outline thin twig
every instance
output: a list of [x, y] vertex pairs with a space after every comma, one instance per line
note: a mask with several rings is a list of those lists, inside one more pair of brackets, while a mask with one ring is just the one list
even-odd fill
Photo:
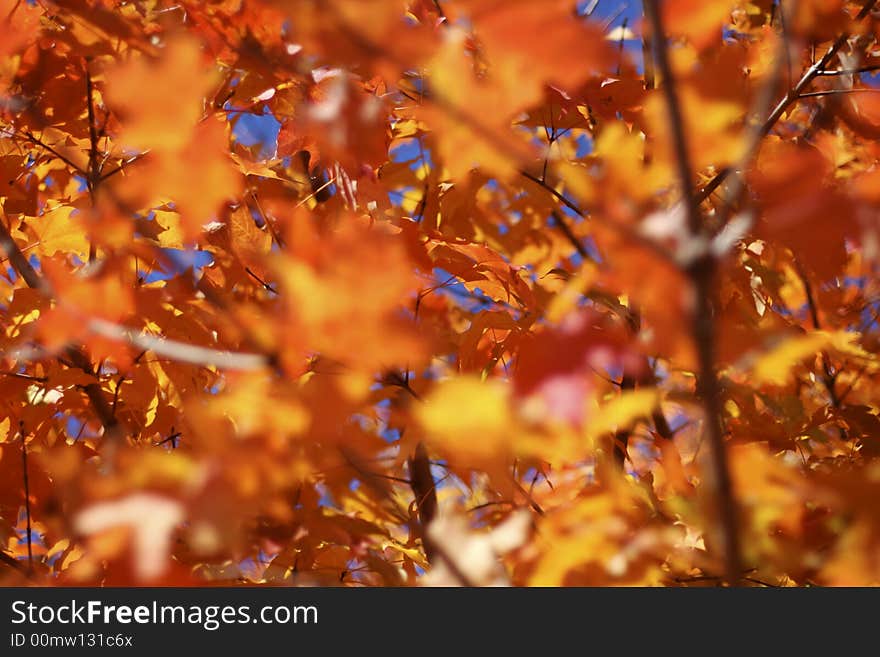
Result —
[[[89, 139], [88, 168], [87, 185], [91, 206], [95, 207], [98, 187], [100, 183], [100, 167], [98, 155], [98, 137], [95, 114], [93, 85], [88, 58], [85, 63], [85, 69]], [[89, 246], [88, 263], [93, 264], [97, 258], [97, 249], [94, 239], [89, 239]]]
[[28, 456], [26, 438], [23, 421], [19, 420], [19, 433], [21, 441], [21, 450], [23, 474], [23, 481], [25, 505], [27, 541], [28, 565], [29, 572], [33, 572], [32, 528], [28, 466]]
[[862, 366], [844, 390], [840, 393], [838, 397], [839, 403], [843, 404], [843, 402], [853, 390], [855, 386], [861, 378], [867, 371], [867, 366]]
[[95, 115], [92, 77], [89, 69], [88, 62], [86, 62], [85, 69], [89, 139], [88, 171], [87, 182], [89, 191], [94, 194], [96, 186], [100, 178], [98, 168], [99, 164], [98, 159], [98, 139]]
[[811, 92], [806, 92], [799, 95], [799, 98], [804, 99], [802, 98], [820, 97], [834, 95], [842, 95], [858, 93], [876, 93], [880, 92], [880, 89], [872, 88], [860, 88], [831, 89]]
[[5, 371], [0, 373], [0, 375], [43, 383], [47, 382], [48, 378], [44, 376], [43, 377], [39, 376], [30, 375], [22, 373]]
[[33, 144], [42, 148], [55, 157], [61, 160], [75, 171], [85, 178], [87, 176], [87, 172], [85, 171], [71, 160], [38, 138], [28, 131], [22, 131], [21, 134], [29, 141]]
[[777, 67], [783, 59], [786, 65], [787, 77], [786, 83], [789, 87], [792, 84], [794, 77], [790, 53], [787, 46], [789, 39], [788, 21], [785, 15], [786, 12], [783, 0], [779, 0], [778, 5], [778, 13], [780, 21], [780, 25], [782, 34], [782, 43], [784, 47], [781, 59], [776, 61]]
[[[674, 259], [666, 249], [638, 232], [631, 226], [603, 217], [601, 224], [612, 230], [620, 236], [637, 244], [651, 251], [661, 259], [669, 263], [674, 263]], [[523, 170], [518, 173], [525, 178], [533, 182], [553, 196], [578, 216], [583, 219], [587, 219], [588, 213], [574, 202], [542, 180], [527, 171]], [[559, 224], [561, 229], [565, 232], [561, 225], [564, 221], [563, 215], [558, 213], [553, 217], [563, 219]], [[575, 245], [576, 239], [572, 244], [581, 256], [583, 247]], [[567, 233], [572, 232], [569, 226]]]
[[[756, 124], [752, 128], [746, 138], [746, 147], [742, 152], [737, 162], [731, 167], [726, 170], [735, 175], [727, 189], [720, 206], [716, 212], [715, 226], [718, 231], [723, 230], [727, 224], [730, 215], [745, 189], [745, 172], [757, 152], [763, 138], [766, 134], [763, 124]], [[764, 115], [769, 109], [773, 101], [773, 95], [780, 80], [783, 68], [783, 62], [787, 61], [788, 47], [784, 38], [780, 43], [771, 71], [763, 87], [757, 95], [753, 109], [749, 115], [760, 117]], [[784, 7], [780, 6], [780, 17], [783, 21]]]
[[580, 240], [576, 237], [571, 228], [560, 212], [554, 210], [550, 213], [554, 223], [560, 230], [575, 250], [581, 257], [584, 261], [593, 261], [594, 259], [586, 249]]
[[677, 173], [681, 187], [682, 201], [685, 208], [687, 224], [691, 235], [697, 235], [702, 231], [701, 221], [697, 206], [691, 199], [692, 182], [691, 178], [693, 169], [691, 165], [684, 126], [684, 118], [669, 60], [667, 47], [657, 0], [645, 0], [644, 8], [652, 30], [656, 66], [660, 70], [663, 80], [662, 90], [667, 110]]
[[122, 172], [126, 166], [128, 166], [149, 155], [150, 151], [143, 151], [145, 152], [138, 153], [124, 160], [117, 166], [107, 172], [102, 174], [98, 180], [102, 182], [118, 173]]
[[169, 442], [172, 444], [172, 448], [176, 449], [178, 445], [177, 443], [178, 439], [182, 436], [182, 432], [178, 431], [174, 431], [174, 427], [172, 427], [172, 433], [168, 436], [160, 441], [153, 443], [154, 446], [161, 446]]
[[519, 173], [524, 177], [542, 187], [568, 208], [583, 218], [586, 214], [578, 205], [569, 199], [563, 194], [559, 192], [538, 177], [524, 170]]
[[253, 272], [249, 267], [245, 267], [246, 273], [256, 280], [263, 288], [270, 292], [274, 294], [278, 294], [277, 290], [272, 286], [272, 284], [265, 281]]

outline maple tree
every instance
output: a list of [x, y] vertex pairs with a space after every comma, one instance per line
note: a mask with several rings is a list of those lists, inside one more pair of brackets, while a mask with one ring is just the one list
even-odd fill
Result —
[[621, 20], [598, 2], [503, 0], [222, 0], [0, 0], [0, 256], [0, 583], [73, 585], [317, 584], [322, 585], [872, 585], [880, 576], [880, 408], [873, 393], [880, 371], [877, 216], [880, 205], [880, 102], [880, 6], [843, 0], [645, 0], [634, 20]]

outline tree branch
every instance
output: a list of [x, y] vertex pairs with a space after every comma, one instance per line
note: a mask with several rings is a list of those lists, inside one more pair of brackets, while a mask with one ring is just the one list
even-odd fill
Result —
[[[89, 141], [87, 186], [92, 207], [96, 205], [96, 195], [101, 178], [100, 173], [100, 165], [98, 159], [98, 139], [94, 103], [94, 92], [88, 57], [84, 64], [85, 71]], [[90, 238], [89, 249], [89, 264], [94, 263], [97, 257], [97, 248], [94, 240]]]
[[[433, 561], [439, 556], [436, 545], [428, 537], [426, 529], [431, 521], [436, 517], [438, 504], [436, 492], [436, 484], [430, 469], [430, 461], [424, 444], [420, 441], [408, 461], [410, 476], [410, 484], [414, 497], [419, 518], [419, 523], [422, 529], [422, 539], [426, 555], [429, 561]], [[454, 562], [449, 562], [449, 566], [455, 566]]]
[[93, 83], [87, 60], [85, 67], [89, 137], [88, 173], [87, 182], [90, 194], [94, 194], [97, 185], [100, 179], [99, 165], [98, 160], [98, 139], [94, 108], [93, 87]]
[[[651, 36], [648, 30], [643, 27], [642, 33], [643, 74], [645, 90], [652, 90], [655, 86], [655, 75], [653, 55], [653, 46], [651, 40]], [[643, 15], [644, 13], [644, 0], [643, 1]]]
[[20, 134], [24, 136], [25, 139], [34, 145], [43, 149], [69, 166], [77, 173], [87, 178], [87, 172], [73, 162], [68, 158], [38, 138], [28, 131], [22, 131]]
[[[695, 305], [692, 316], [692, 337], [697, 353], [698, 366], [696, 392], [702, 404], [711, 452], [711, 474], [718, 514], [725, 574], [728, 585], [736, 586], [742, 574], [737, 510], [724, 440], [721, 392], [715, 371], [716, 331], [712, 300], [714, 292], [717, 263], [710, 253], [706, 253], [691, 264], [687, 271], [695, 297]], [[651, 26], [655, 52], [655, 62], [663, 81], [663, 88], [672, 134], [678, 175], [687, 214], [687, 223], [692, 239], [706, 238], [697, 203], [691, 191], [691, 168], [683, 120], [668, 55], [665, 33], [657, 0], [645, 0], [645, 11]]]
[[657, 0], [645, 0], [644, 9], [651, 27], [655, 53], [655, 63], [661, 74], [663, 83], [662, 90], [667, 110], [678, 177], [681, 186], [682, 202], [685, 208], [688, 228], [692, 235], [698, 235], [702, 229], [700, 216], [697, 210], [697, 204], [692, 199], [691, 164], [684, 127], [684, 119], [668, 56], [668, 50]]
[[[766, 136], [793, 103], [803, 96], [803, 91], [817, 76], [823, 75], [832, 59], [848, 40], [850, 34], [846, 31], [835, 40], [820, 60], [813, 64], [777, 104], [766, 118], [759, 131], [761, 137]], [[720, 185], [728, 178], [733, 170], [728, 168], [721, 171], [714, 177], [695, 195], [694, 200], [697, 205], [709, 198]], [[853, 20], [859, 21], [866, 17], [874, 7], [878, 0], [868, 0]]]
[[18, 560], [4, 552], [0, 550], [0, 562], [15, 570], [24, 576], [29, 579], [33, 579], [33, 573]]
[[94, 318], [88, 321], [88, 327], [91, 332], [109, 339], [128, 343], [141, 349], [145, 349], [178, 362], [204, 366], [210, 366], [228, 370], [254, 370], [263, 368], [271, 365], [270, 358], [264, 354], [252, 353], [238, 353], [213, 349], [185, 343], [155, 335], [145, 333], [102, 319]]

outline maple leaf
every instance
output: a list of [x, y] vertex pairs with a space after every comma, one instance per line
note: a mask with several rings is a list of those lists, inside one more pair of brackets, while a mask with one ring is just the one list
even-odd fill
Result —
[[159, 152], [134, 168], [119, 184], [119, 194], [135, 207], [155, 207], [169, 202], [173, 203], [181, 218], [182, 237], [187, 241], [194, 240], [202, 234], [206, 224], [216, 219], [224, 203], [235, 197], [242, 187], [242, 181], [228, 155], [228, 140], [225, 123], [210, 117], [196, 126], [188, 135], [188, 139], [179, 152]]
[[672, 33], [679, 34], [688, 38], [694, 46], [701, 50], [720, 40], [722, 26], [729, 17], [734, 4], [723, 0], [713, 0], [708, 2], [699, 0], [673, 0], [663, 3], [664, 21]]
[[[417, 417], [431, 440], [465, 459], [471, 458], [484, 459], [493, 457], [507, 446], [510, 436], [511, 422], [509, 400], [509, 392], [504, 385], [498, 382], [481, 382], [477, 379], [460, 377], [442, 384], [434, 390], [426, 404], [417, 408]], [[474, 435], [480, 435], [480, 441], [471, 440]]]
[[[482, 0], [474, 3], [470, 15], [477, 35], [487, 52], [490, 74], [499, 86], [516, 91], [517, 96], [511, 109], [515, 111], [535, 101], [543, 91], [544, 83], [556, 84], [567, 90], [576, 87], [587, 77], [605, 70], [616, 62], [614, 50], [603, 37], [599, 23], [587, 22], [574, 15], [570, 1], [552, 0], [538, 4], [524, 0], [505, 1], [497, 0]], [[535, 39], [534, 34], [553, 34], [552, 38]]]
[[59, 206], [48, 210], [41, 215], [25, 222], [28, 232], [32, 233], [37, 243], [37, 249], [40, 254], [47, 256], [54, 256], [60, 253], [72, 253], [81, 258], [87, 256], [89, 249], [89, 245], [85, 227], [81, 216], [76, 208], [72, 206]]
[[[216, 83], [216, 75], [205, 65], [201, 49], [196, 40], [178, 37], [165, 45], [159, 59], [155, 61], [143, 56], [133, 58], [108, 70], [105, 75], [105, 95], [109, 104], [119, 113], [122, 126], [121, 142], [128, 147], [141, 150], [178, 151], [190, 142], [193, 127], [204, 112], [205, 98]], [[172, 109], [168, 102], [173, 99], [173, 121], [169, 121]]]
[[290, 296], [288, 306], [290, 326], [301, 327], [298, 333], [285, 328], [285, 339], [292, 347], [313, 350], [343, 358], [366, 367], [389, 367], [407, 356], [418, 358], [419, 342], [411, 324], [397, 312], [414, 290], [416, 283], [402, 239], [351, 223], [328, 235], [321, 235], [306, 220], [292, 226], [290, 241], [296, 245], [293, 257], [277, 258], [274, 267], [279, 276], [281, 287]]
[[38, 35], [40, 26], [40, 9], [26, 3], [18, 3], [13, 0], [4, 0], [0, 5], [0, 15], [4, 16], [0, 24], [0, 57], [6, 57], [22, 49], [23, 46]]

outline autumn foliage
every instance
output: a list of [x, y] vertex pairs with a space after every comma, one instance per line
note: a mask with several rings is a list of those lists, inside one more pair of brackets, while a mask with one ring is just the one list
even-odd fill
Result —
[[860, 0], [647, 0], [622, 19], [608, 3], [565, 0], [0, 0], [0, 582], [4, 585], [707, 585], [788, 586], [880, 584], [880, 283], [880, 85], [880, 9]]

